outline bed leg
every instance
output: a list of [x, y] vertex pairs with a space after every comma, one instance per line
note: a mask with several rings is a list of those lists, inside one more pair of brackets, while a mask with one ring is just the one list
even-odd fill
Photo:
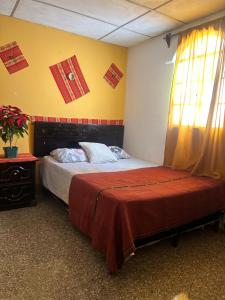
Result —
[[225, 212], [221, 217], [219, 221], [219, 229], [225, 231]]
[[177, 247], [178, 245], [179, 240], [180, 236], [179, 234], [175, 235], [173, 238], [172, 236], [171, 243], [173, 247]]
[[220, 220], [219, 220], [215, 222], [214, 221], [213, 228], [214, 232], [218, 232], [220, 225]]

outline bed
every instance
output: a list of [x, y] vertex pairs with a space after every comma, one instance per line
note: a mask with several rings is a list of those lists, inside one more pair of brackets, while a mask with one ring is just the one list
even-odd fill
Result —
[[[105, 255], [109, 272], [114, 273], [121, 267], [126, 258], [135, 252], [138, 241], [154, 237], [156, 239], [165, 232], [165, 235], [179, 233], [183, 230], [206, 222], [218, 220], [223, 214], [225, 207], [225, 183], [208, 178], [192, 176], [188, 172], [178, 171], [135, 159], [122, 160], [117, 163], [111, 163], [99, 165], [92, 165], [88, 163], [64, 164], [58, 163], [48, 156], [44, 156], [42, 166], [42, 178], [44, 186], [69, 205], [69, 216], [71, 221], [80, 231], [89, 236], [93, 247]], [[75, 124], [35, 123], [35, 155], [42, 156], [59, 147], [77, 147], [77, 141], [95, 141], [111, 145], [122, 146], [123, 130], [122, 125], [108, 125], [101, 127], [101, 125], [86, 125]], [[69, 125], [70, 138], [64, 133], [69, 131], [67, 125]]]

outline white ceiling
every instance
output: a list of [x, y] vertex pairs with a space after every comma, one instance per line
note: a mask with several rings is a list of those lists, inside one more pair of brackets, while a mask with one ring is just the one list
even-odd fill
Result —
[[147, 39], [161, 34], [189, 23], [195, 20], [223, 10], [225, 9], [225, 0], [0, 0], [0, 13], [6, 15], [53, 27], [107, 42], [127, 47], [135, 45]]

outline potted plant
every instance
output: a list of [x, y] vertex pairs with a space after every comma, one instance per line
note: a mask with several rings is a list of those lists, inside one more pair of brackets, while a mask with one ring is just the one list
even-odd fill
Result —
[[28, 134], [28, 127], [27, 122], [31, 119], [28, 115], [23, 113], [19, 108], [9, 105], [8, 106], [2, 105], [4, 106], [0, 106], [0, 136], [4, 143], [10, 142], [9, 143], [9, 147], [3, 147], [5, 155], [5, 157], [10, 158], [18, 157], [17, 156], [18, 148], [14, 145], [13, 147], [14, 138], [18, 139], [20, 137], [24, 137], [24, 134]]

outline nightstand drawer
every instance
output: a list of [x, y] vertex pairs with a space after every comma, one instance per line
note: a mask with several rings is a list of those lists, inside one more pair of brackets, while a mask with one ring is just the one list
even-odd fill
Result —
[[7, 165], [1, 164], [0, 167], [0, 187], [4, 184], [9, 184], [17, 183], [15, 184], [26, 182], [32, 182], [33, 180], [34, 174], [34, 167], [33, 169], [34, 162], [26, 162], [28, 163], [8, 164]]
[[20, 154], [15, 158], [5, 158], [0, 156], [0, 211], [4, 210], [22, 207], [36, 205], [35, 196], [35, 167], [37, 158], [29, 154]]
[[4, 186], [5, 187], [0, 187], [0, 209], [3, 207], [8, 206], [26, 203], [31, 202], [33, 199], [34, 201], [34, 188], [32, 184], [25, 184], [23, 185], [17, 185], [8, 187]]

